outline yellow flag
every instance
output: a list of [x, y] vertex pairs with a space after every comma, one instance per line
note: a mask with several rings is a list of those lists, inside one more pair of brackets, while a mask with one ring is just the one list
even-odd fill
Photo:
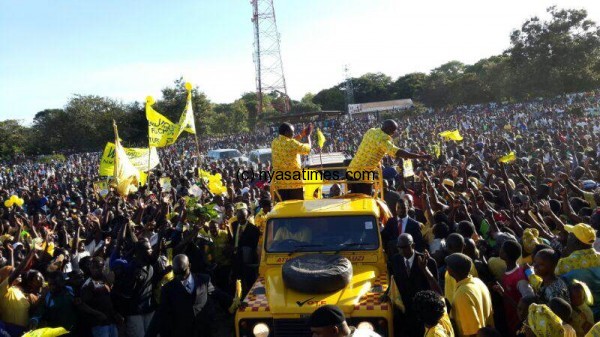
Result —
[[177, 136], [178, 137], [185, 131], [186, 131], [192, 134], [196, 134], [195, 124], [192, 103], [192, 86], [190, 82], [185, 82], [185, 87], [187, 91], [187, 97], [185, 109], [180, 118]]
[[[150, 149], [146, 148], [124, 148], [127, 156], [133, 165], [140, 171], [146, 171], [155, 167], [159, 164], [159, 157], [155, 147], [151, 147]], [[109, 141], [106, 145], [100, 161], [99, 172], [99, 176], [103, 177], [106, 176], [112, 176], [114, 171], [115, 144]]]
[[211, 174], [210, 172], [199, 169], [198, 172], [199, 177], [207, 180], [207, 186], [211, 193], [219, 195], [227, 194], [227, 187], [223, 185], [221, 173]]
[[514, 151], [511, 151], [510, 153], [499, 158], [498, 161], [502, 163], [510, 163], [516, 160], [516, 155]]
[[454, 131], [446, 130], [448, 131], [444, 131], [439, 134], [442, 137], [448, 140], [452, 140], [459, 141], [463, 140], [463, 137], [460, 135], [459, 130], [452, 130]]
[[326, 141], [326, 139], [324, 135], [320, 129], [317, 129], [317, 139], [319, 148], [321, 148], [322, 149]]
[[136, 189], [140, 181], [140, 171], [134, 167], [127, 156], [125, 151], [120, 142], [116, 123], [113, 120], [113, 125], [115, 136], [115, 147], [114, 170], [113, 175], [116, 181], [117, 191], [121, 196], [127, 196], [131, 191]]
[[162, 147], [174, 144], [178, 136], [178, 124], [173, 123], [166, 117], [154, 110], [152, 106], [154, 103], [154, 99], [149, 95], [146, 100], [146, 116], [148, 123], [149, 147]]

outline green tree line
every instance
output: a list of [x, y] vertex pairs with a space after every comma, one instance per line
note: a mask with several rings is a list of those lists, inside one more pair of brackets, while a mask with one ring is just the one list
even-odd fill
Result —
[[[426, 73], [409, 73], [396, 79], [381, 73], [368, 73], [352, 79], [355, 103], [360, 103], [405, 98], [410, 98], [432, 108], [497, 101], [518, 101], [538, 97], [549, 97], [564, 93], [584, 91], [600, 87], [600, 27], [589, 19], [585, 10], [551, 8], [547, 10], [550, 19], [530, 18], [510, 34], [510, 47], [500, 55], [495, 55], [470, 65], [457, 61], [450, 61]], [[140, 102], [122, 102], [106, 97], [73, 95], [62, 109], [46, 109], [36, 114], [31, 125], [27, 126], [16, 120], [0, 121], [0, 159], [19, 154], [46, 154], [61, 151], [101, 151], [106, 142], [113, 137], [111, 121], [116, 120], [126, 146], [147, 146], [147, 127], [144, 104]], [[277, 93], [266, 95], [263, 101], [263, 116], [257, 116], [257, 97], [255, 93], [246, 93], [230, 104], [213, 104], [205, 94], [194, 88], [192, 94], [198, 137], [236, 133], [252, 130], [262, 117], [282, 114], [285, 104], [284, 97]], [[324, 110], [346, 110], [344, 82], [314, 94], [308, 93], [299, 101], [291, 101], [291, 114]], [[186, 91], [181, 77], [162, 90], [162, 96], [155, 104], [155, 109], [176, 123], [185, 106]]]

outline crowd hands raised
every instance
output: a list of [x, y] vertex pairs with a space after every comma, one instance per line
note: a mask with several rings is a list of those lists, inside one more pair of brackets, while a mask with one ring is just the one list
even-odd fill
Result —
[[[392, 299], [398, 311], [396, 333], [400, 336], [500, 336], [561, 336], [574, 329], [576, 336], [584, 336], [600, 318], [600, 257], [595, 249], [600, 247], [594, 231], [600, 228], [600, 192], [599, 117], [570, 113], [571, 109], [597, 109], [600, 91], [573, 96], [514, 104], [491, 104], [450, 109], [399, 120], [395, 145], [410, 152], [431, 155], [429, 160], [413, 159], [415, 176], [404, 178], [401, 167], [389, 158], [384, 158], [385, 200], [395, 217], [381, 227], [391, 272], [400, 290], [401, 298]], [[258, 246], [265, 219], [272, 206], [267, 181], [238, 181], [235, 174], [249, 164], [232, 161], [213, 162], [196, 156], [195, 142], [187, 139], [160, 151], [161, 164], [149, 177], [148, 184], [124, 199], [111, 192], [102, 196], [92, 185], [97, 179], [99, 154], [71, 154], [65, 162], [40, 163], [28, 157], [0, 165], [1, 201], [16, 195], [24, 200], [23, 206], [2, 207], [0, 218], [0, 333], [20, 337], [27, 330], [44, 327], [64, 327], [73, 336], [213, 336], [231, 335], [233, 323], [230, 315], [241, 304], [235, 281], [240, 279], [244, 294], [257, 277]], [[323, 152], [339, 151], [353, 156], [360, 144], [360, 135], [379, 124], [374, 116], [358, 116], [350, 120], [344, 117], [314, 123], [328, 138]], [[268, 146], [275, 136], [271, 127], [252, 133], [200, 140], [201, 149], [234, 148], [245, 151]], [[214, 195], [196, 170], [200, 169], [221, 174], [227, 194]], [[439, 131], [460, 129], [463, 141], [440, 142]], [[504, 164], [497, 159], [513, 151], [517, 160]], [[190, 212], [189, 199], [205, 207]], [[540, 317], [551, 326], [550, 330], [539, 325]], [[258, 164], [261, 169], [270, 169], [269, 162]], [[170, 177], [169, 185], [160, 177]], [[418, 277], [422, 282], [408, 282]]]

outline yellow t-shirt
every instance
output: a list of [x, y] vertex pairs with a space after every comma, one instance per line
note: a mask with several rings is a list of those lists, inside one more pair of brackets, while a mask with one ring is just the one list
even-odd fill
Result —
[[[446, 271], [444, 276], [445, 280], [444, 287], [444, 296], [452, 303], [454, 296], [457, 284], [455, 279], [449, 275], [448, 271]], [[474, 277], [478, 277], [478, 273], [475, 267], [474, 263], [471, 263], [471, 269], [469, 273], [470, 275]]]
[[429, 329], [426, 329], [425, 337], [453, 337], [455, 336], [453, 328], [449, 317], [447, 313], [444, 313], [444, 316], [440, 320], [437, 325]]
[[456, 323], [458, 336], [472, 335], [477, 334], [478, 330], [484, 327], [494, 325], [491, 297], [490, 293], [486, 285], [479, 279], [469, 275], [467, 278], [457, 283], [452, 304], [452, 317]]
[[273, 175], [272, 182], [274, 187], [282, 189], [294, 189], [303, 187], [302, 180], [302, 174], [301, 155], [308, 155], [311, 149], [309, 144], [300, 142], [294, 139], [281, 135], [274, 139], [271, 146], [272, 152]]
[[[392, 143], [392, 137], [385, 133], [379, 128], [370, 128], [365, 134], [353, 159], [349, 165], [347, 171], [373, 171], [377, 169], [381, 161], [386, 154], [394, 157], [399, 148]], [[360, 174], [356, 173], [355, 177], [358, 179]], [[373, 178], [370, 174], [365, 177], [368, 178]], [[365, 181], [369, 179], [362, 179]]]
[[29, 320], [29, 314], [30, 304], [25, 294], [17, 287], [9, 286], [9, 278], [6, 278], [0, 285], [0, 320], [12, 324], [18, 325], [24, 327], [28, 326]]

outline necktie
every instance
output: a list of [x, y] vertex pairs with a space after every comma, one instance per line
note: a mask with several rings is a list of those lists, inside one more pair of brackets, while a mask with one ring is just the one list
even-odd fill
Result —
[[411, 267], [408, 259], [405, 259], [406, 271], [408, 276], [410, 276], [410, 271]]
[[237, 230], [234, 247], [235, 248], [237, 249], [238, 247], [239, 240], [241, 233], [243, 233], [244, 230], [247, 223], [243, 225], [241, 224], [239, 224]]
[[403, 226], [403, 219], [399, 219], [398, 224], [398, 235], [399, 235], [403, 234], [403, 230], [402, 232]]

